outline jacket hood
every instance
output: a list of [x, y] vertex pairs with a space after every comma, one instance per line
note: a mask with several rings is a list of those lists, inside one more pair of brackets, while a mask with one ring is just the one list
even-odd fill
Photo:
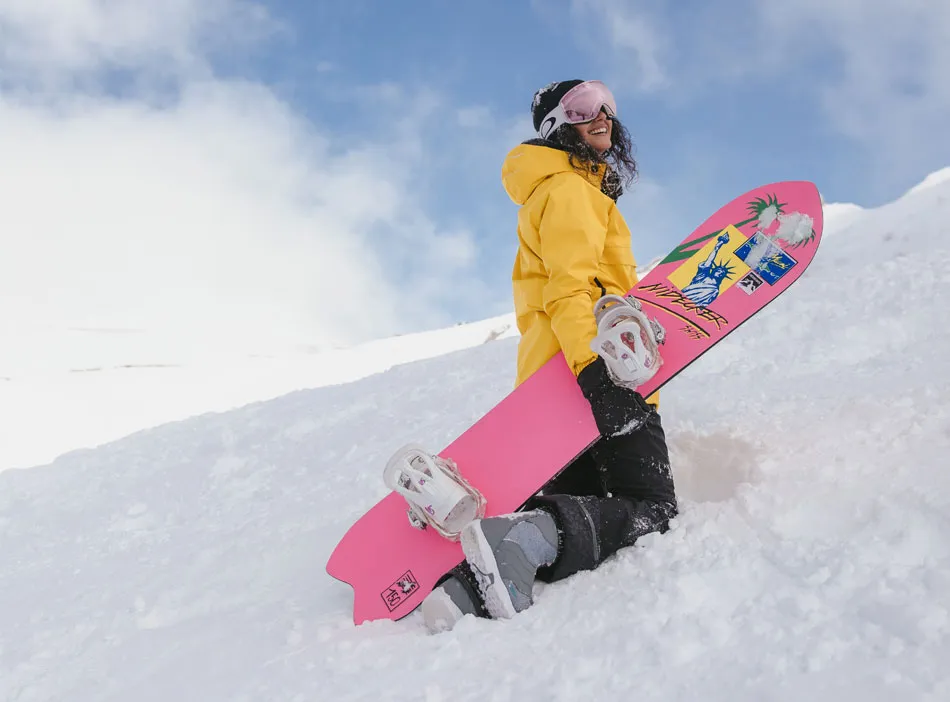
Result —
[[502, 181], [508, 195], [515, 204], [523, 205], [539, 185], [547, 178], [562, 172], [575, 172], [581, 175], [586, 175], [588, 179], [595, 187], [600, 188], [603, 174], [586, 173], [572, 169], [567, 152], [556, 147], [544, 145], [538, 139], [518, 145], [509, 152], [502, 166]]

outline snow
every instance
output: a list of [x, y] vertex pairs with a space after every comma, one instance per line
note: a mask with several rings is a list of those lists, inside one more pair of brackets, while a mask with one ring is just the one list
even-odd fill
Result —
[[860, 219], [865, 212], [863, 208], [855, 204], [849, 203], [832, 203], [824, 205], [823, 209], [824, 225], [825, 233], [831, 233], [845, 229]]
[[912, 188], [910, 192], [913, 193], [950, 181], [950, 167], [946, 167], [929, 175], [920, 183]]
[[811, 217], [802, 213], [795, 212], [787, 215], [779, 215], [780, 225], [775, 235], [779, 240], [784, 240], [793, 245], [801, 244], [812, 236], [814, 223]]
[[[861, 225], [830, 229], [811, 268], [787, 293], [673, 381], [663, 393], [663, 413], [682, 510], [669, 533], [646, 537], [597, 569], [537, 590], [536, 606], [508, 621], [465, 620], [451, 633], [427, 636], [417, 613], [401, 621], [352, 626], [350, 589], [325, 575], [324, 562], [346, 528], [385, 493], [381, 471], [392, 451], [410, 440], [439, 449], [503, 397], [514, 381], [515, 338], [483, 343], [504, 319], [334, 355], [352, 376], [332, 379], [323, 356], [270, 359], [245, 394], [324, 384], [224, 412], [210, 413], [145, 430], [99, 448], [75, 451], [44, 467], [0, 472], [0, 701], [115, 700], [421, 700], [429, 702], [613, 699], [733, 701], [950, 700], [950, 407], [950, 334], [942, 321], [950, 252], [950, 181], [942, 181], [859, 216]], [[80, 399], [96, 383], [108, 405], [124, 370], [47, 376], [45, 430], [63, 446], [55, 392]], [[259, 361], [236, 359], [234, 368], [206, 366], [127, 371], [141, 383], [195, 382], [202, 401], [215, 399], [233, 371], [245, 373]], [[23, 374], [5, 385], [40, 383]], [[38, 449], [24, 440], [23, 456]]]
[[0, 470], [49, 462], [66, 451], [98, 445], [159, 424], [209, 412], [225, 411], [257, 401], [274, 398], [295, 390], [349, 382], [412, 360], [420, 360], [518, 334], [512, 315], [504, 315], [471, 324], [375, 341], [352, 348], [322, 351], [266, 346], [241, 353], [209, 352], [180, 340], [138, 329], [98, 330], [43, 327], [23, 329], [3, 337], [18, 340], [0, 349], [0, 425], [11, 430], [0, 444]]

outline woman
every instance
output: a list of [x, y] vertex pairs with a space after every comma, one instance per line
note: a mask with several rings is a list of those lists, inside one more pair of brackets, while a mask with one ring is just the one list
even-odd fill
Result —
[[433, 632], [450, 628], [465, 614], [507, 618], [531, 605], [533, 580], [557, 581], [582, 570], [593, 569], [621, 548], [633, 545], [641, 535], [666, 529], [677, 508], [666, 443], [655, 396], [646, 400], [637, 392], [612, 383], [603, 360], [591, 350], [590, 343], [597, 333], [592, 305], [604, 294], [625, 295], [637, 282], [630, 232], [615, 202], [636, 175], [629, 134], [617, 117], [616, 101], [602, 82], [573, 80], [549, 84], [535, 94], [532, 105], [533, 124], [539, 136], [510, 151], [502, 168], [503, 183], [512, 201], [521, 206], [518, 217], [519, 246], [513, 272], [514, 303], [520, 335], [517, 376], [519, 384], [561, 351], [589, 403], [602, 439], [556, 478], [520, 512], [477, 520], [462, 530], [461, 543], [467, 560], [444, 578], [421, 606], [426, 624]]

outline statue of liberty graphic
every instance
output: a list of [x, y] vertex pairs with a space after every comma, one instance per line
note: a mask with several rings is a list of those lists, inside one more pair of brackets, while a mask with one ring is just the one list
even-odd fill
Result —
[[721, 249], [730, 239], [729, 233], [725, 231], [718, 237], [716, 245], [705, 261], [699, 264], [697, 272], [689, 284], [682, 290], [685, 296], [695, 304], [701, 307], [706, 307], [716, 300], [720, 292], [720, 284], [731, 275], [734, 270], [723, 262], [716, 263], [715, 258]]

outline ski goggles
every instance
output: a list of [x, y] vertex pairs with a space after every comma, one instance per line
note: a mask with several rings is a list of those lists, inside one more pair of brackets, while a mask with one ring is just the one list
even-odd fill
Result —
[[558, 104], [543, 120], [538, 130], [538, 134], [542, 139], [546, 139], [559, 127], [563, 124], [581, 124], [596, 119], [602, 109], [607, 113], [608, 117], [615, 117], [617, 113], [616, 103], [613, 95], [603, 82], [594, 80], [581, 83], [569, 90], [561, 99]]

